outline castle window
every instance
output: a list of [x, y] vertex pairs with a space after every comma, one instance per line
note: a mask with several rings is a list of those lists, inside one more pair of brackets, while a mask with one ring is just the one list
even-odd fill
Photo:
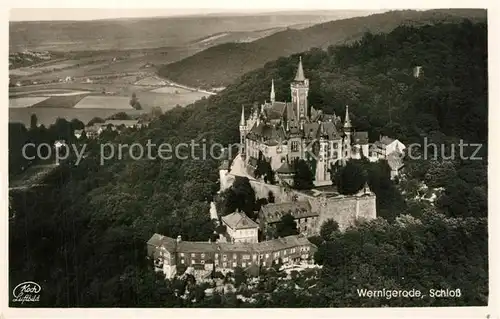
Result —
[[194, 258], [195, 257], [195, 253], [191, 253], [191, 257]]
[[184, 257], [184, 253], [180, 253], [180, 256], [183, 257]]
[[237, 267], [237, 263], [235, 262], [233, 262], [232, 266], [235, 267]]
[[242, 264], [242, 267], [246, 267], [246, 263], [244, 261]]
[[181, 259], [181, 264], [184, 264], [185, 263], [184, 259]]
[[291, 146], [291, 151], [293, 152], [297, 152], [299, 149], [299, 142], [297, 141], [292, 141]]
[[250, 259], [250, 255], [243, 255], [243, 259], [245, 260], [249, 260]]

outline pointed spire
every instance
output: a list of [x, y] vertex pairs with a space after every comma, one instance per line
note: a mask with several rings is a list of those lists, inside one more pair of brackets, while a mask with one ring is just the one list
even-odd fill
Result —
[[294, 81], [301, 81], [299, 82], [305, 81], [304, 70], [303, 72], [302, 60], [300, 56], [299, 58], [299, 63], [295, 78], [294, 77]]
[[352, 127], [351, 124], [350, 120], [349, 115], [348, 105], [346, 105], [346, 112], [345, 119], [344, 128], [350, 128]]
[[270, 95], [271, 103], [274, 103], [275, 101], [275, 92], [274, 83], [274, 79], [272, 79], [272, 82]]
[[242, 110], [241, 115], [240, 126], [245, 126], [245, 118], [244, 109], [244, 105], [242, 105]]

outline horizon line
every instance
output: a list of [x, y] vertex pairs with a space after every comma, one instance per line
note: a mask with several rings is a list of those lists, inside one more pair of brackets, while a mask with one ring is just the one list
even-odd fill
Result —
[[[329, 14], [335, 15], [335, 13], [341, 14], [352, 13], [348, 16], [353, 18], [353, 13], [359, 13], [359, 16], [364, 15], [377, 14], [391, 11], [408, 10], [420, 11], [430, 9], [369, 9], [342, 9], [320, 8], [310, 8], [304, 9], [300, 8], [250, 9], [233, 9], [211, 8], [189, 9], [158, 9], [172, 11], [172, 13], [168, 14], [137, 15], [109, 17], [101, 17], [97, 18], [87, 17], [78, 19], [72, 18], [72, 19], [48, 17], [44, 17], [40, 18], [38, 14], [32, 19], [24, 17], [12, 17], [12, 11], [39, 10], [49, 11], [68, 10], [73, 10], [104, 11], [107, 9], [89, 8], [43, 8], [39, 9], [23, 8], [16, 9], [12, 8], [9, 13], [9, 23], [14, 22], [81, 22], [104, 21], [129, 20], [151, 19], [170, 18], [223, 16], [232, 15], [238, 16], [255, 15], [290, 14], [310, 14], [323, 12]], [[130, 9], [120, 9], [118, 11], [127, 11]], [[155, 10], [153, 9], [144, 9], [147, 10]], [[115, 12], [118, 10], [112, 10]]]

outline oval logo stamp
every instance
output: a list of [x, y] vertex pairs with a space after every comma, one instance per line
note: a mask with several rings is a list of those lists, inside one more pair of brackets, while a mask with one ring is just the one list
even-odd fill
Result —
[[33, 281], [27, 281], [17, 285], [13, 290], [12, 295], [13, 293], [13, 302], [19, 302], [22, 304], [25, 302], [38, 302], [40, 298], [41, 286]]

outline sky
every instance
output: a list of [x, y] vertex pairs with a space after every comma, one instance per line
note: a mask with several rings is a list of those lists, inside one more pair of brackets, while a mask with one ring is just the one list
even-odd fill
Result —
[[[332, 10], [328, 8], [309, 8], [268, 8], [254, 9], [250, 8], [246, 9], [232, 8], [208, 8], [204, 9], [198, 8], [184, 8], [186, 9], [173, 8], [169, 9], [165, 8], [152, 9], [146, 8], [122, 8], [118, 9], [100, 8], [17, 8], [10, 10], [9, 21], [30, 21], [34, 20], [38, 21], [45, 20], [89, 20], [104, 19], [127, 18], [155, 17], [164, 16], [171, 16], [222, 13], [257, 13], [283, 11], [323, 10]], [[367, 11], [375, 13], [384, 10], [366, 10], [364, 11], [360, 11], [360, 15], [365, 15]]]

